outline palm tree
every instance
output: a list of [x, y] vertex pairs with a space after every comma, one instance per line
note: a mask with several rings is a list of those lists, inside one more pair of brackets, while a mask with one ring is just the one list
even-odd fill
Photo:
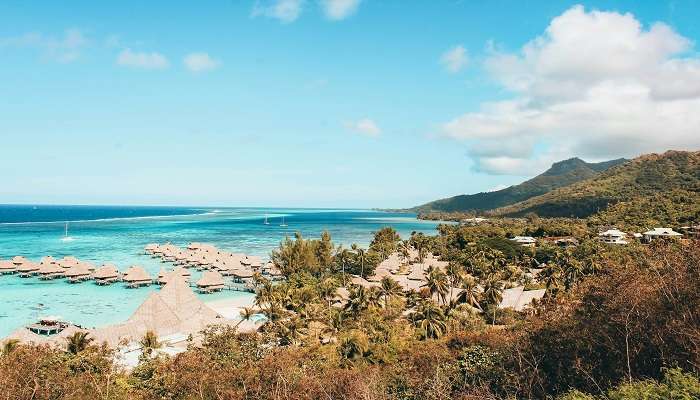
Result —
[[467, 274], [462, 281], [462, 285], [461, 286], [463, 290], [460, 294], [458, 300], [462, 302], [466, 303], [473, 307], [477, 308], [482, 311], [483, 310], [479, 303], [480, 299], [480, 291], [477, 283], [475, 279], [471, 276]]
[[446, 319], [443, 310], [432, 301], [430, 300], [425, 300], [420, 303], [417, 310], [412, 316], [414, 323], [420, 331], [422, 337], [427, 339], [432, 338], [436, 339], [442, 336], [447, 330]]
[[380, 295], [384, 297], [384, 306], [386, 307], [388, 303], [389, 298], [402, 295], [403, 293], [402, 287], [399, 283], [389, 276], [386, 276], [381, 280], [379, 288], [380, 290]]
[[370, 303], [368, 291], [362, 286], [357, 286], [350, 291], [350, 295], [344, 309], [349, 312], [354, 316], [360, 315], [360, 313], [368, 308]]
[[411, 246], [409, 242], [408, 241], [404, 241], [399, 244], [399, 253], [406, 264], [410, 263], [410, 256]]
[[237, 328], [242, 322], [251, 320], [253, 316], [257, 314], [257, 313], [253, 308], [247, 307], [243, 307], [240, 311], [239, 313], [241, 317], [241, 319], [236, 323], [235, 327]]
[[142, 348], [142, 353], [146, 355], [151, 355], [152, 351], [161, 347], [162, 347], [162, 343], [159, 342], [156, 333], [150, 330], [145, 333], [143, 338], [141, 339], [140, 344]]
[[90, 332], [75, 332], [74, 334], [66, 338], [67, 344], [67, 351], [72, 354], [77, 354], [87, 348], [94, 339], [88, 337]]
[[353, 331], [346, 336], [342, 338], [338, 347], [338, 352], [343, 359], [353, 361], [362, 358], [367, 352], [369, 348], [369, 342], [367, 337], [361, 332], [357, 331]]
[[438, 300], [444, 303], [446, 295], [449, 289], [447, 277], [442, 271], [431, 266], [427, 269], [426, 283], [421, 286], [429, 289], [431, 296], [437, 294]]
[[13, 351], [19, 346], [20, 342], [18, 339], [7, 339], [3, 344], [1, 352], [0, 350], [0, 355], [8, 355]]
[[495, 325], [496, 311], [503, 298], [502, 295], [503, 288], [503, 284], [497, 280], [490, 280], [485, 283], [483, 297], [487, 304], [491, 305], [493, 308], [493, 325]]
[[341, 265], [343, 280], [343, 286], [347, 285], [346, 280], [346, 276], [345, 271], [347, 264], [350, 260], [350, 254], [347, 249], [343, 249], [341, 245], [339, 247], [336, 254], [336, 262]]
[[327, 302], [328, 308], [330, 309], [332, 301], [335, 296], [337, 288], [337, 282], [332, 278], [324, 278], [320, 283], [318, 288], [319, 294], [323, 300]]
[[266, 317], [269, 322], [274, 323], [282, 319], [286, 316], [287, 312], [284, 308], [279, 301], [271, 301], [266, 307], [262, 309], [263, 313]]
[[359, 260], [361, 267], [361, 271], [360, 276], [364, 278], [365, 278], [364, 273], [364, 266], [366, 262], [366, 250], [357, 246], [358, 245], [353, 243], [352, 248], [355, 252], [358, 260]]
[[453, 299], [453, 289], [461, 284], [464, 278], [464, 274], [462, 269], [457, 263], [450, 262], [447, 266], [445, 272], [447, 276], [449, 284], [449, 300], [452, 301]]
[[280, 335], [282, 340], [283, 344], [292, 345], [296, 344], [300, 341], [304, 327], [303, 321], [298, 317], [294, 317], [285, 322], [280, 325], [281, 329]]

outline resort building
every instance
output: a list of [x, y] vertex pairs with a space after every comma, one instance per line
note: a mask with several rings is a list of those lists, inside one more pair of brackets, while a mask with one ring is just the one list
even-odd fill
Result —
[[524, 286], [520, 286], [513, 288], [504, 290], [502, 294], [502, 300], [498, 308], [511, 308], [517, 311], [522, 311], [531, 304], [534, 300], [538, 300], [544, 297], [547, 289], [542, 289], [526, 291], [524, 290]]
[[143, 286], [148, 286], [152, 283], [152, 279], [148, 273], [140, 266], [131, 266], [125, 273], [122, 279], [126, 284], [127, 287], [131, 288], [135, 288]]
[[0, 260], [0, 275], [10, 274], [14, 274], [16, 272], [17, 268], [11, 261], [5, 260]]
[[17, 271], [21, 278], [25, 278], [33, 276], [37, 274], [39, 270], [39, 265], [27, 260], [25, 260], [18, 265], [15, 261], [16, 257], [13, 259], [13, 263], [17, 265]]
[[610, 229], [606, 231], [598, 234], [601, 241], [605, 243], [623, 245], [629, 244], [625, 239], [627, 234], [616, 229]]
[[56, 263], [48, 263], [42, 262], [39, 267], [38, 271], [39, 278], [43, 280], [50, 280], [66, 276], [65, 275], [65, 270]]
[[196, 282], [197, 286], [202, 293], [209, 293], [224, 290], [225, 284], [223, 277], [219, 272], [213, 271], [205, 271], [202, 276], [201, 279]]
[[67, 279], [69, 283], [76, 283], [88, 280], [90, 279], [92, 273], [89, 269], [88, 264], [78, 263], [73, 266], [66, 269], [64, 274]]
[[515, 242], [525, 247], [534, 247], [536, 244], [536, 239], [530, 236], [516, 236], [511, 239], [510, 240]]
[[94, 280], [97, 285], [108, 285], [112, 283], [117, 281], [119, 277], [119, 273], [115, 265], [109, 264], [105, 264], [96, 270], [93, 275]]
[[679, 233], [670, 228], [654, 228], [654, 229], [643, 233], [643, 237], [645, 242], [650, 242], [656, 239], [663, 238], [679, 238], [683, 235]]

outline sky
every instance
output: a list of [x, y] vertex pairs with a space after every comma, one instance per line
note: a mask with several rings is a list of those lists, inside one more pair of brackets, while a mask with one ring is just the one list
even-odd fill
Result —
[[0, 3], [0, 203], [61, 204], [109, 204], [387, 208], [409, 207], [446, 196], [494, 190], [515, 184], [546, 170], [552, 162], [576, 156], [590, 162], [674, 149], [700, 149], [700, 56], [698, 52], [700, 1], [557, 1], [239, 0], [188, 2], [138, 1], [102, 2], [89, 1], [33, 2], [7, 0]]

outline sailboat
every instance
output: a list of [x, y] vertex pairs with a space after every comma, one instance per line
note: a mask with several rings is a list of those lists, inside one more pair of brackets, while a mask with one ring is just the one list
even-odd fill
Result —
[[63, 238], [60, 239], [65, 242], [74, 240], [73, 238], [68, 235], [68, 232], [69, 224], [67, 221], [65, 224], [65, 230]]
[[265, 214], [264, 224], [267, 225], [271, 224], [268, 221], [268, 216], [269, 215]]
[[286, 227], [288, 226], [285, 222], [284, 216], [282, 216], [282, 221], [280, 225], [280, 227]]

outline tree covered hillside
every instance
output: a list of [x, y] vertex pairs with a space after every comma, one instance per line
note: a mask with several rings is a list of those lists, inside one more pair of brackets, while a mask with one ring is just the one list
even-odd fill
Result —
[[537, 196], [547, 193], [555, 189], [596, 176], [601, 172], [625, 162], [625, 158], [598, 163], [588, 163], [578, 158], [572, 158], [552, 164], [551, 168], [539, 175], [518, 185], [511, 186], [501, 190], [490, 192], [484, 192], [471, 195], [461, 195], [435, 201], [416, 207], [411, 210], [420, 213], [431, 212], [477, 212], [489, 210], [509, 205]]
[[669, 151], [663, 154], [651, 154], [642, 156], [615, 168], [610, 169], [596, 176], [521, 202], [495, 210], [492, 214], [506, 216], [522, 216], [529, 213], [534, 213], [543, 217], [593, 217], [604, 223], [613, 223], [630, 218], [640, 222], [651, 219], [649, 222], [679, 223], [699, 218], [700, 209], [700, 152]]

